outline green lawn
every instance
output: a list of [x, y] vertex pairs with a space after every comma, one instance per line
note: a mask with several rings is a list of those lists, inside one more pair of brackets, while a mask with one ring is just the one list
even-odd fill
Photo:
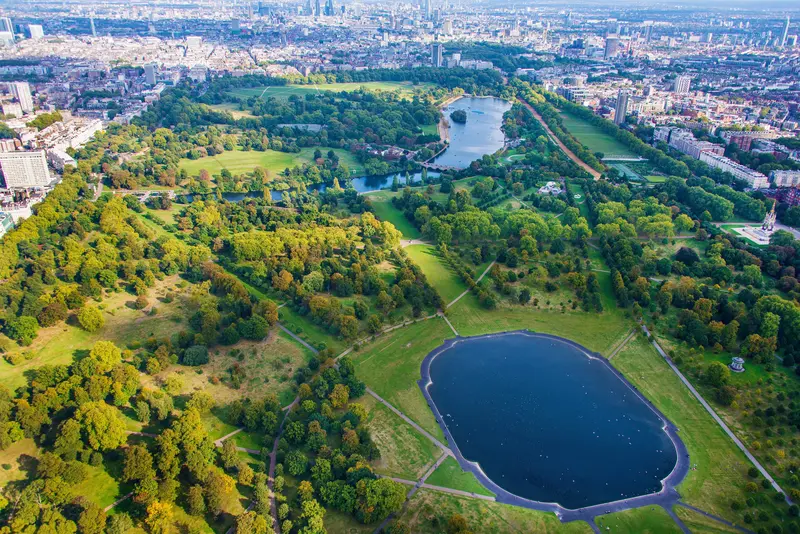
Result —
[[585, 521], [562, 524], [554, 514], [472, 498], [463, 497], [427, 489], [421, 489], [411, 499], [401, 514], [399, 519], [407, 524], [413, 534], [440, 534], [445, 531], [444, 527], [452, 515], [459, 514], [463, 516], [472, 532], [483, 534], [543, 534], [562, 533], [566, 534], [591, 533], [591, 528]]
[[[271, 150], [261, 151], [245, 151], [239, 150], [227, 151], [214, 156], [208, 156], [194, 160], [186, 158], [181, 159], [179, 163], [179, 169], [184, 170], [191, 176], [197, 176], [203, 168], [213, 175], [218, 174], [225, 168], [234, 175], [250, 172], [257, 167], [261, 167], [275, 175], [289, 168], [312, 162], [314, 151], [318, 149], [322, 152], [324, 157], [330, 149], [326, 147], [307, 147], [302, 149], [297, 153], [290, 153]], [[353, 154], [343, 149], [332, 149], [339, 157], [341, 163], [347, 165], [353, 176], [363, 175], [364, 170]]]
[[381, 454], [381, 458], [375, 464], [375, 471], [380, 474], [416, 481], [436, 460], [442, 453], [435, 444], [416, 430], [381, 403], [368, 394], [357, 401], [366, 407], [369, 413], [367, 424], [371, 435]]
[[741, 516], [730, 508], [730, 503], [734, 500], [744, 501], [743, 485], [748, 481], [746, 472], [750, 465], [744, 456], [647, 341], [637, 336], [612, 360], [612, 364], [634, 385], [652, 401], [679, 429], [679, 434], [688, 449], [693, 468], [678, 488], [683, 500], [708, 512], [725, 518], [733, 522], [741, 522]]
[[645, 177], [648, 182], [653, 183], [662, 183], [666, 182], [667, 177], [665, 176], [653, 175], [648, 175]]
[[454, 337], [451, 331], [442, 318], [433, 318], [393, 331], [380, 337], [357, 352], [351, 354], [357, 369], [358, 376], [379, 395], [438, 439], [444, 441], [444, 436], [417, 384], [421, 377], [420, 370], [421, 362], [429, 352], [443, 343], [445, 339]]
[[624, 145], [597, 127], [572, 114], [565, 112], [561, 112], [560, 115], [566, 129], [583, 144], [593, 152], [600, 152], [607, 156], [632, 157], [638, 156]]
[[346, 514], [338, 511], [332, 508], [327, 508], [324, 517], [324, 526], [328, 533], [335, 534], [372, 534], [376, 528], [376, 524], [365, 525], [359, 522], [350, 514]]
[[624, 338], [632, 327], [632, 322], [616, 309], [607, 310], [600, 314], [569, 310], [562, 314], [560, 310], [546, 311], [536, 310], [533, 306], [505, 305], [495, 310], [489, 311], [481, 306], [474, 295], [470, 293], [448, 310], [448, 317], [461, 336], [472, 336], [488, 333], [524, 329], [562, 336], [579, 343], [591, 350], [607, 356], [612, 347]]
[[394, 207], [390, 200], [373, 200], [372, 203], [375, 213], [378, 218], [392, 223], [403, 235], [403, 239], [419, 239], [420, 235], [419, 231], [405, 216], [401, 211]]
[[289, 306], [285, 306], [279, 310], [279, 317], [282, 324], [293, 333], [319, 350], [325, 347], [331, 347], [338, 354], [344, 350], [348, 345], [344, 340], [340, 341], [333, 335], [324, 330], [321, 326], [315, 324], [306, 316], [302, 316], [292, 310]]
[[620, 532], [642, 534], [680, 534], [682, 531], [664, 509], [658, 506], [650, 506], [596, 517], [595, 522], [601, 531]]
[[449, 456], [428, 478], [425, 482], [429, 484], [489, 496], [494, 496], [495, 494], [482, 486], [473, 473], [463, 471], [455, 458]]
[[429, 282], [439, 293], [447, 304], [451, 302], [467, 288], [459, 277], [441, 257], [435, 247], [428, 245], [413, 245], [405, 248], [408, 255], [422, 270], [425, 274]]
[[739, 531], [722, 523], [718, 522], [690, 509], [680, 506], [675, 506], [673, 509], [676, 514], [684, 523], [693, 534], [710, 534], [739, 533]]
[[434, 87], [434, 84], [426, 83], [415, 85], [411, 82], [399, 82], [388, 81], [384, 82], [368, 82], [334, 83], [307, 85], [265, 86], [238, 89], [229, 92], [233, 97], [248, 98], [252, 96], [267, 98], [272, 97], [287, 99], [292, 95], [303, 97], [307, 94], [316, 94], [320, 92], [331, 91], [339, 92], [343, 91], [352, 92], [362, 88], [373, 91], [393, 91], [397, 90], [404, 95], [412, 95], [416, 89], [428, 89]]
[[248, 111], [244, 111], [240, 110], [239, 104], [227, 102], [229, 103], [225, 103], [212, 105], [210, 107], [218, 111], [226, 111], [230, 112], [234, 119], [247, 118], [255, 118], [255, 115]]

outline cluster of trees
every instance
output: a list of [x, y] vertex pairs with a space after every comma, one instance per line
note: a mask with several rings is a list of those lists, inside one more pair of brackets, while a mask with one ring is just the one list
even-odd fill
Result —
[[55, 111], [48, 113], [42, 113], [36, 116], [36, 118], [26, 124], [29, 127], [35, 128], [40, 131], [57, 122], [63, 120], [61, 113], [57, 111]]

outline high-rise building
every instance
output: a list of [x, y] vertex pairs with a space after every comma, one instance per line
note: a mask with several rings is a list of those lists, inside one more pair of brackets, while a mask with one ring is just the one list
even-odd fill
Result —
[[95, 23], [94, 20], [94, 16], [90, 14], [89, 22], [90, 20], [90, 27], [92, 36], [96, 37], [97, 36]]
[[14, 31], [14, 30], [12, 22], [10, 18], [8, 17], [3, 17], [1, 18], [0, 19], [0, 31], [11, 32], [13, 35]]
[[783, 31], [780, 44], [781, 47], [785, 47], [788, 35], [790, 23], [790, 18], [787, 14], [787, 16]]
[[36, 40], [40, 39], [44, 37], [44, 33], [42, 25], [29, 24], [28, 26], [30, 37], [31, 39]]
[[625, 90], [620, 90], [618, 93], [615, 111], [614, 123], [618, 126], [624, 122], [626, 116], [628, 105], [629, 97], [629, 93]]
[[18, 101], [23, 112], [27, 113], [34, 111], [34, 105], [30, 89], [30, 86], [28, 82], [10, 82], [8, 85], [10, 91], [14, 98]]
[[149, 63], [144, 66], [145, 82], [148, 85], [154, 86], [156, 83], [157, 66], [153, 63]]
[[616, 56], [618, 52], [620, 44], [619, 38], [613, 37], [608, 37], [606, 40], [604, 58], [608, 59], [612, 58]]
[[0, 153], [0, 167], [7, 188], [16, 188], [41, 187], [49, 184], [52, 180], [48, 167], [44, 150], [37, 151], [20, 151]]
[[433, 67], [443, 67], [443, 60], [444, 48], [442, 44], [438, 42], [433, 42], [431, 49], [432, 59], [432, 63]]
[[674, 82], [674, 92], [678, 94], [687, 94], [690, 92], [691, 82], [691, 77], [683, 75], [677, 77]]
[[443, 23], [442, 29], [444, 34], [449, 36], [453, 34], [453, 27], [452, 20], [448, 19], [446, 19]]
[[431, 0], [424, 0], [424, 15], [426, 20], [430, 20], [432, 12], [431, 4]]
[[315, 0], [315, 15], [319, 18], [322, 14], [321, 1], [319, 0]]
[[325, 11], [326, 16], [335, 16], [333, 0], [326, 0]]

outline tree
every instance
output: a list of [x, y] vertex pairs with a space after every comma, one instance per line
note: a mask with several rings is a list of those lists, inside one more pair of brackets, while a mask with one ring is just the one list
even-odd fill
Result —
[[720, 362], [714, 361], [706, 368], [705, 377], [706, 381], [711, 385], [715, 387], [721, 387], [727, 384], [730, 378], [730, 371], [727, 366]]
[[306, 524], [300, 531], [301, 534], [325, 534], [326, 530], [324, 526], [324, 520], [325, 510], [314, 498], [303, 502], [301, 506], [302, 510], [300, 518]]
[[223, 442], [221, 457], [225, 470], [229, 470], [238, 465], [239, 459], [238, 451], [234, 440], [230, 439]]
[[105, 321], [102, 312], [93, 306], [84, 306], [79, 311], [77, 315], [78, 321], [81, 327], [88, 332], [93, 332], [103, 327]]
[[9, 320], [6, 324], [6, 334], [12, 339], [16, 341], [21, 345], [26, 346], [30, 345], [37, 335], [39, 326], [36, 318], [29, 316], [23, 316]]
[[280, 271], [277, 275], [273, 276], [273, 286], [276, 290], [280, 291], [284, 291], [288, 290], [290, 286], [293, 281], [293, 276], [289, 272], [284, 269]]
[[278, 320], [278, 307], [272, 300], [262, 299], [255, 304], [253, 308], [253, 313], [259, 315], [265, 319], [266, 319], [270, 326], [274, 325]]
[[235, 480], [217, 468], [211, 470], [203, 486], [206, 503], [209, 512], [216, 516], [222, 512], [224, 504], [235, 488]]
[[94, 503], [87, 501], [84, 505], [84, 507], [78, 518], [77, 525], [82, 534], [103, 534], [105, 530], [107, 520], [107, 516], [104, 510]]
[[307, 471], [308, 459], [300, 450], [292, 450], [286, 455], [285, 462], [289, 474], [296, 476], [301, 475]]
[[95, 450], [101, 451], [115, 449], [122, 445], [126, 440], [126, 426], [118, 409], [103, 402], [89, 402], [81, 405], [76, 412], [74, 418], [81, 426], [85, 440], [89, 447]]
[[349, 388], [342, 384], [336, 384], [333, 389], [329, 396], [333, 408], [341, 408], [345, 406], [349, 400]]
[[97, 362], [96, 367], [97, 372], [103, 374], [108, 372], [121, 362], [122, 355], [121, 351], [114, 343], [107, 341], [98, 341], [93, 346], [88, 357]]
[[207, 347], [204, 345], [194, 345], [185, 350], [183, 361], [184, 365], [191, 366], [197, 366], [206, 364], [209, 360]]
[[272, 531], [266, 519], [262, 516], [253, 511], [243, 513], [236, 517], [235, 534], [268, 534]]
[[465, 534], [469, 532], [469, 529], [465, 518], [459, 514], [453, 514], [448, 520], [446, 528], [446, 534]]
[[357, 497], [356, 508], [356, 513], [358, 520], [365, 524], [383, 520], [392, 513], [400, 510], [405, 500], [406, 488], [401, 484], [386, 478], [379, 479], [361, 479], [356, 486]]
[[174, 532], [173, 521], [173, 515], [172, 506], [168, 503], [163, 503], [158, 501], [154, 501], [147, 506], [145, 522], [151, 534], [171, 534]]
[[155, 478], [155, 472], [153, 468], [153, 457], [144, 445], [134, 445], [125, 449], [124, 458], [123, 481], [136, 481], [148, 478]]
[[199, 516], [205, 513], [206, 508], [202, 486], [194, 485], [189, 488], [187, 492], [187, 502], [189, 509], [189, 513], [192, 515]]

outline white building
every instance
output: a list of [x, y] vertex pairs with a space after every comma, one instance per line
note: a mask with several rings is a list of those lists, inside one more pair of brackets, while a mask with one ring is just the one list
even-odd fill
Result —
[[207, 78], [207, 74], [208, 70], [206, 66], [201, 64], [196, 64], [190, 69], [189, 74], [189, 78], [196, 82], [205, 82]]
[[17, 188], [40, 187], [48, 185], [52, 180], [48, 167], [44, 150], [37, 151], [21, 151], [0, 153], [0, 169], [3, 175], [6, 188]]
[[690, 92], [691, 82], [691, 77], [687, 76], [678, 76], [674, 82], [674, 92], [678, 94], [687, 94]]
[[771, 178], [775, 187], [795, 187], [800, 185], [800, 171], [774, 170], [770, 174], [770, 178]]
[[38, 40], [44, 37], [44, 33], [42, 25], [30, 24], [28, 26], [30, 37], [33, 40]]
[[65, 166], [70, 165], [77, 168], [77, 163], [71, 156], [62, 150], [54, 149], [45, 151], [47, 160], [56, 170], [63, 171]]
[[26, 82], [12, 82], [8, 84], [10, 92], [19, 103], [23, 112], [27, 113], [34, 111], [34, 106], [29, 84]]
[[741, 179], [747, 182], [751, 188], [756, 189], [768, 187], [769, 181], [767, 176], [738, 163], [724, 156], [708, 152], [701, 152], [699, 159], [713, 167], [729, 173], [738, 179]]
[[2, 113], [7, 117], [22, 117], [24, 113], [20, 104], [16, 102], [2, 102]]

